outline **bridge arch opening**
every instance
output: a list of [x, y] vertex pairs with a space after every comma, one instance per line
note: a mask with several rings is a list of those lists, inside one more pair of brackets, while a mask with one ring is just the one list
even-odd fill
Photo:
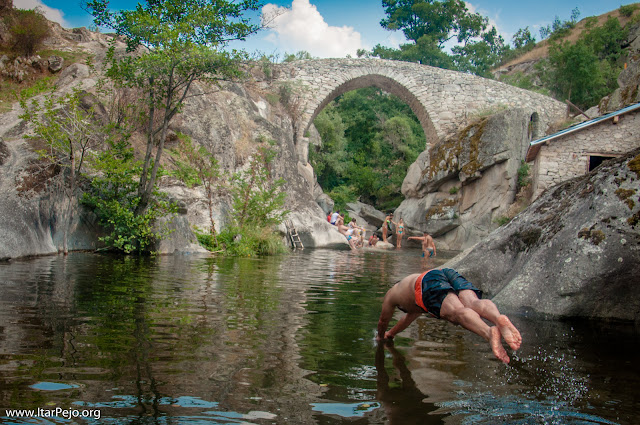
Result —
[[438, 140], [438, 136], [434, 125], [427, 111], [418, 98], [413, 93], [400, 83], [389, 77], [377, 74], [369, 74], [354, 78], [345, 82], [337, 87], [328, 94], [315, 109], [304, 129], [305, 134], [317, 116], [328, 104], [339, 96], [353, 90], [369, 87], [376, 87], [399, 98], [409, 106], [418, 119], [423, 129], [426, 139], [427, 145], [434, 145]]
[[[308, 161], [313, 169], [319, 185], [333, 200], [340, 209], [349, 202], [360, 201], [382, 210], [393, 210], [402, 202], [401, 187], [410, 166], [427, 147], [436, 140], [436, 131], [428, 115], [422, 106], [415, 108], [419, 101], [402, 86], [389, 78], [376, 75], [372, 78], [360, 77], [343, 84], [320, 98], [312, 116], [313, 122], [321, 137], [322, 143], [308, 145]], [[425, 125], [431, 133], [430, 140], [425, 132]]]

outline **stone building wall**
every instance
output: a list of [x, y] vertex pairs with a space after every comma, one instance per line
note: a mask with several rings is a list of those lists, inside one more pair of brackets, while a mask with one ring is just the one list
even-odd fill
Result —
[[541, 147], [536, 158], [531, 171], [533, 177], [534, 197], [538, 197], [544, 190], [567, 180], [586, 174], [589, 170], [590, 156], [616, 157], [640, 146], [640, 112], [634, 112], [619, 116], [618, 124], [614, 124], [613, 119], [609, 119], [584, 129], [550, 141]]

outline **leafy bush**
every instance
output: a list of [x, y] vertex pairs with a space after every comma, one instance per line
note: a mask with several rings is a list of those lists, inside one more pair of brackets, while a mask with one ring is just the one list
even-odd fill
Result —
[[334, 210], [338, 210], [343, 212], [346, 211], [346, 204], [356, 201], [358, 197], [353, 187], [345, 185], [341, 185], [334, 188], [328, 194], [330, 198], [334, 201]]
[[526, 75], [521, 71], [517, 71], [510, 75], [504, 75], [500, 77], [500, 81], [510, 85], [528, 90], [531, 90], [535, 87], [530, 76]]
[[47, 20], [39, 9], [29, 10], [13, 9], [10, 16], [9, 32], [11, 35], [11, 50], [18, 55], [27, 56], [32, 56], [38, 49], [49, 35], [50, 32]]
[[495, 217], [494, 222], [499, 225], [497, 226], [502, 226], [510, 222], [511, 220], [509, 217], [505, 216], [500, 216], [496, 218]]
[[459, 188], [458, 186], [454, 186], [450, 188], [449, 193], [452, 195], [454, 195], [458, 193], [459, 192]]
[[218, 244], [215, 248], [223, 248], [225, 255], [233, 256], [242, 256], [247, 257], [259, 255], [274, 255], [284, 253], [288, 251], [281, 238], [278, 234], [265, 227], [261, 228], [254, 226], [246, 226], [241, 229], [235, 226], [230, 226], [221, 231], [218, 237]]
[[517, 171], [517, 185], [518, 189], [527, 186], [529, 183], [529, 178], [530, 166], [523, 159], [520, 166]]
[[631, 17], [636, 9], [639, 7], [635, 4], [628, 4], [630, 5], [626, 5], [620, 6], [619, 11], [622, 16], [627, 17]]
[[[286, 194], [281, 188], [286, 182], [282, 179], [274, 179], [271, 170], [271, 163], [275, 157], [276, 152], [268, 146], [260, 146], [256, 154], [252, 156], [249, 168], [245, 171], [235, 174], [232, 179], [233, 215], [236, 225], [241, 229], [246, 225], [250, 224], [259, 228], [268, 227], [281, 223], [287, 212], [282, 210]], [[273, 146], [273, 141], [268, 143]]]
[[193, 230], [200, 245], [209, 251], [217, 251], [219, 248], [219, 242], [216, 235], [215, 235], [210, 232], [205, 232], [200, 229], [196, 227]]
[[141, 163], [134, 158], [133, 150], [125, 139], [117, 142], [109, 141], [109, 149], [98, 154], [91, 165], [99, 174], [91, 178], [89, 190], [83, 194], [82, 203], [92, 209], [98, 218], [99, 223], [107, 230], [107, 234], [99, 239], [109, 248], [129, 253], [135, 252], [140, 253], [149, 251], [158, 240], [168, 236], [169, 232], [167, 228], [157, 228], [157, 219], [175, 213], [177, 209], [175, 205], [169, 203], [156, 190], [153, 200], [142, 214], [136, 214], [136, 209], [140, 201], [138, 194], [138, 177], [142, 170]]

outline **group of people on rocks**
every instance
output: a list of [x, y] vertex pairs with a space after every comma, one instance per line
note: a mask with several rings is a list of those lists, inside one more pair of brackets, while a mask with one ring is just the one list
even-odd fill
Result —
[[356, 225], [356, 220], [354, 217], [346, 226], [344, 223], [344, 216], [340, 214], [339, 210], [329, 214], [327, 218], [330, 223], [336, 226], [339, 232], [345, 236], [350, 247], [353, 250], [363, 247], [366, 233], [366, 228]]
[[[352, 250], [363, 247], [366, 233], [366, 228], [356, 225], [356, 219], [354, 218], [350, 221], [348, 225], [344, 225], [344, 217], [338, 210], [329, 213], [327, 219], [331, 224], [337, 226], [339, 232], [345, 236]], [[393, 213], [389, 213], [385, 218], [382, 227], [382, 238], [383, 242], [388, 243], [388, 239], [393, 232], [392, 224], [395, 226], [396, 245], [397, 249], [402, 247], [402, 241], [405, 234], [405, 226], [402, 218], [396, 223], [393, 219]], [[431, 235], [425, 231], [422, 236], [410, 236], [406, 240], [415, 240], [421, 242], [423, 257], [432, 257], [436, 255], [436, 249], [434, 241]], [[369, 247], [375, 247], [381, 238], [374, 232], [369, 238], [367, 243]]]

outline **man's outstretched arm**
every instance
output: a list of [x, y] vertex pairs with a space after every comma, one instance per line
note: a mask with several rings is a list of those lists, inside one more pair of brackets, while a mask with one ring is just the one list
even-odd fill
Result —
[[401, 332], [405, 329], [423, 313], [417, 312], [419, 313], [407, 313], [398, 321], [394, 327], [385, 333], [385, 339], [393, 339], [397, 334]]
[[377, 335], [376, 339], [380, 341], [385, 339], [385, 333], [388, 327], [390, 321], [393, 315], [395, 309], [395, 305], [390, 301], [390, 297], [389, 292], [385, 297], [382, 307], [382, 311], [379, 320], [377, 330]]

